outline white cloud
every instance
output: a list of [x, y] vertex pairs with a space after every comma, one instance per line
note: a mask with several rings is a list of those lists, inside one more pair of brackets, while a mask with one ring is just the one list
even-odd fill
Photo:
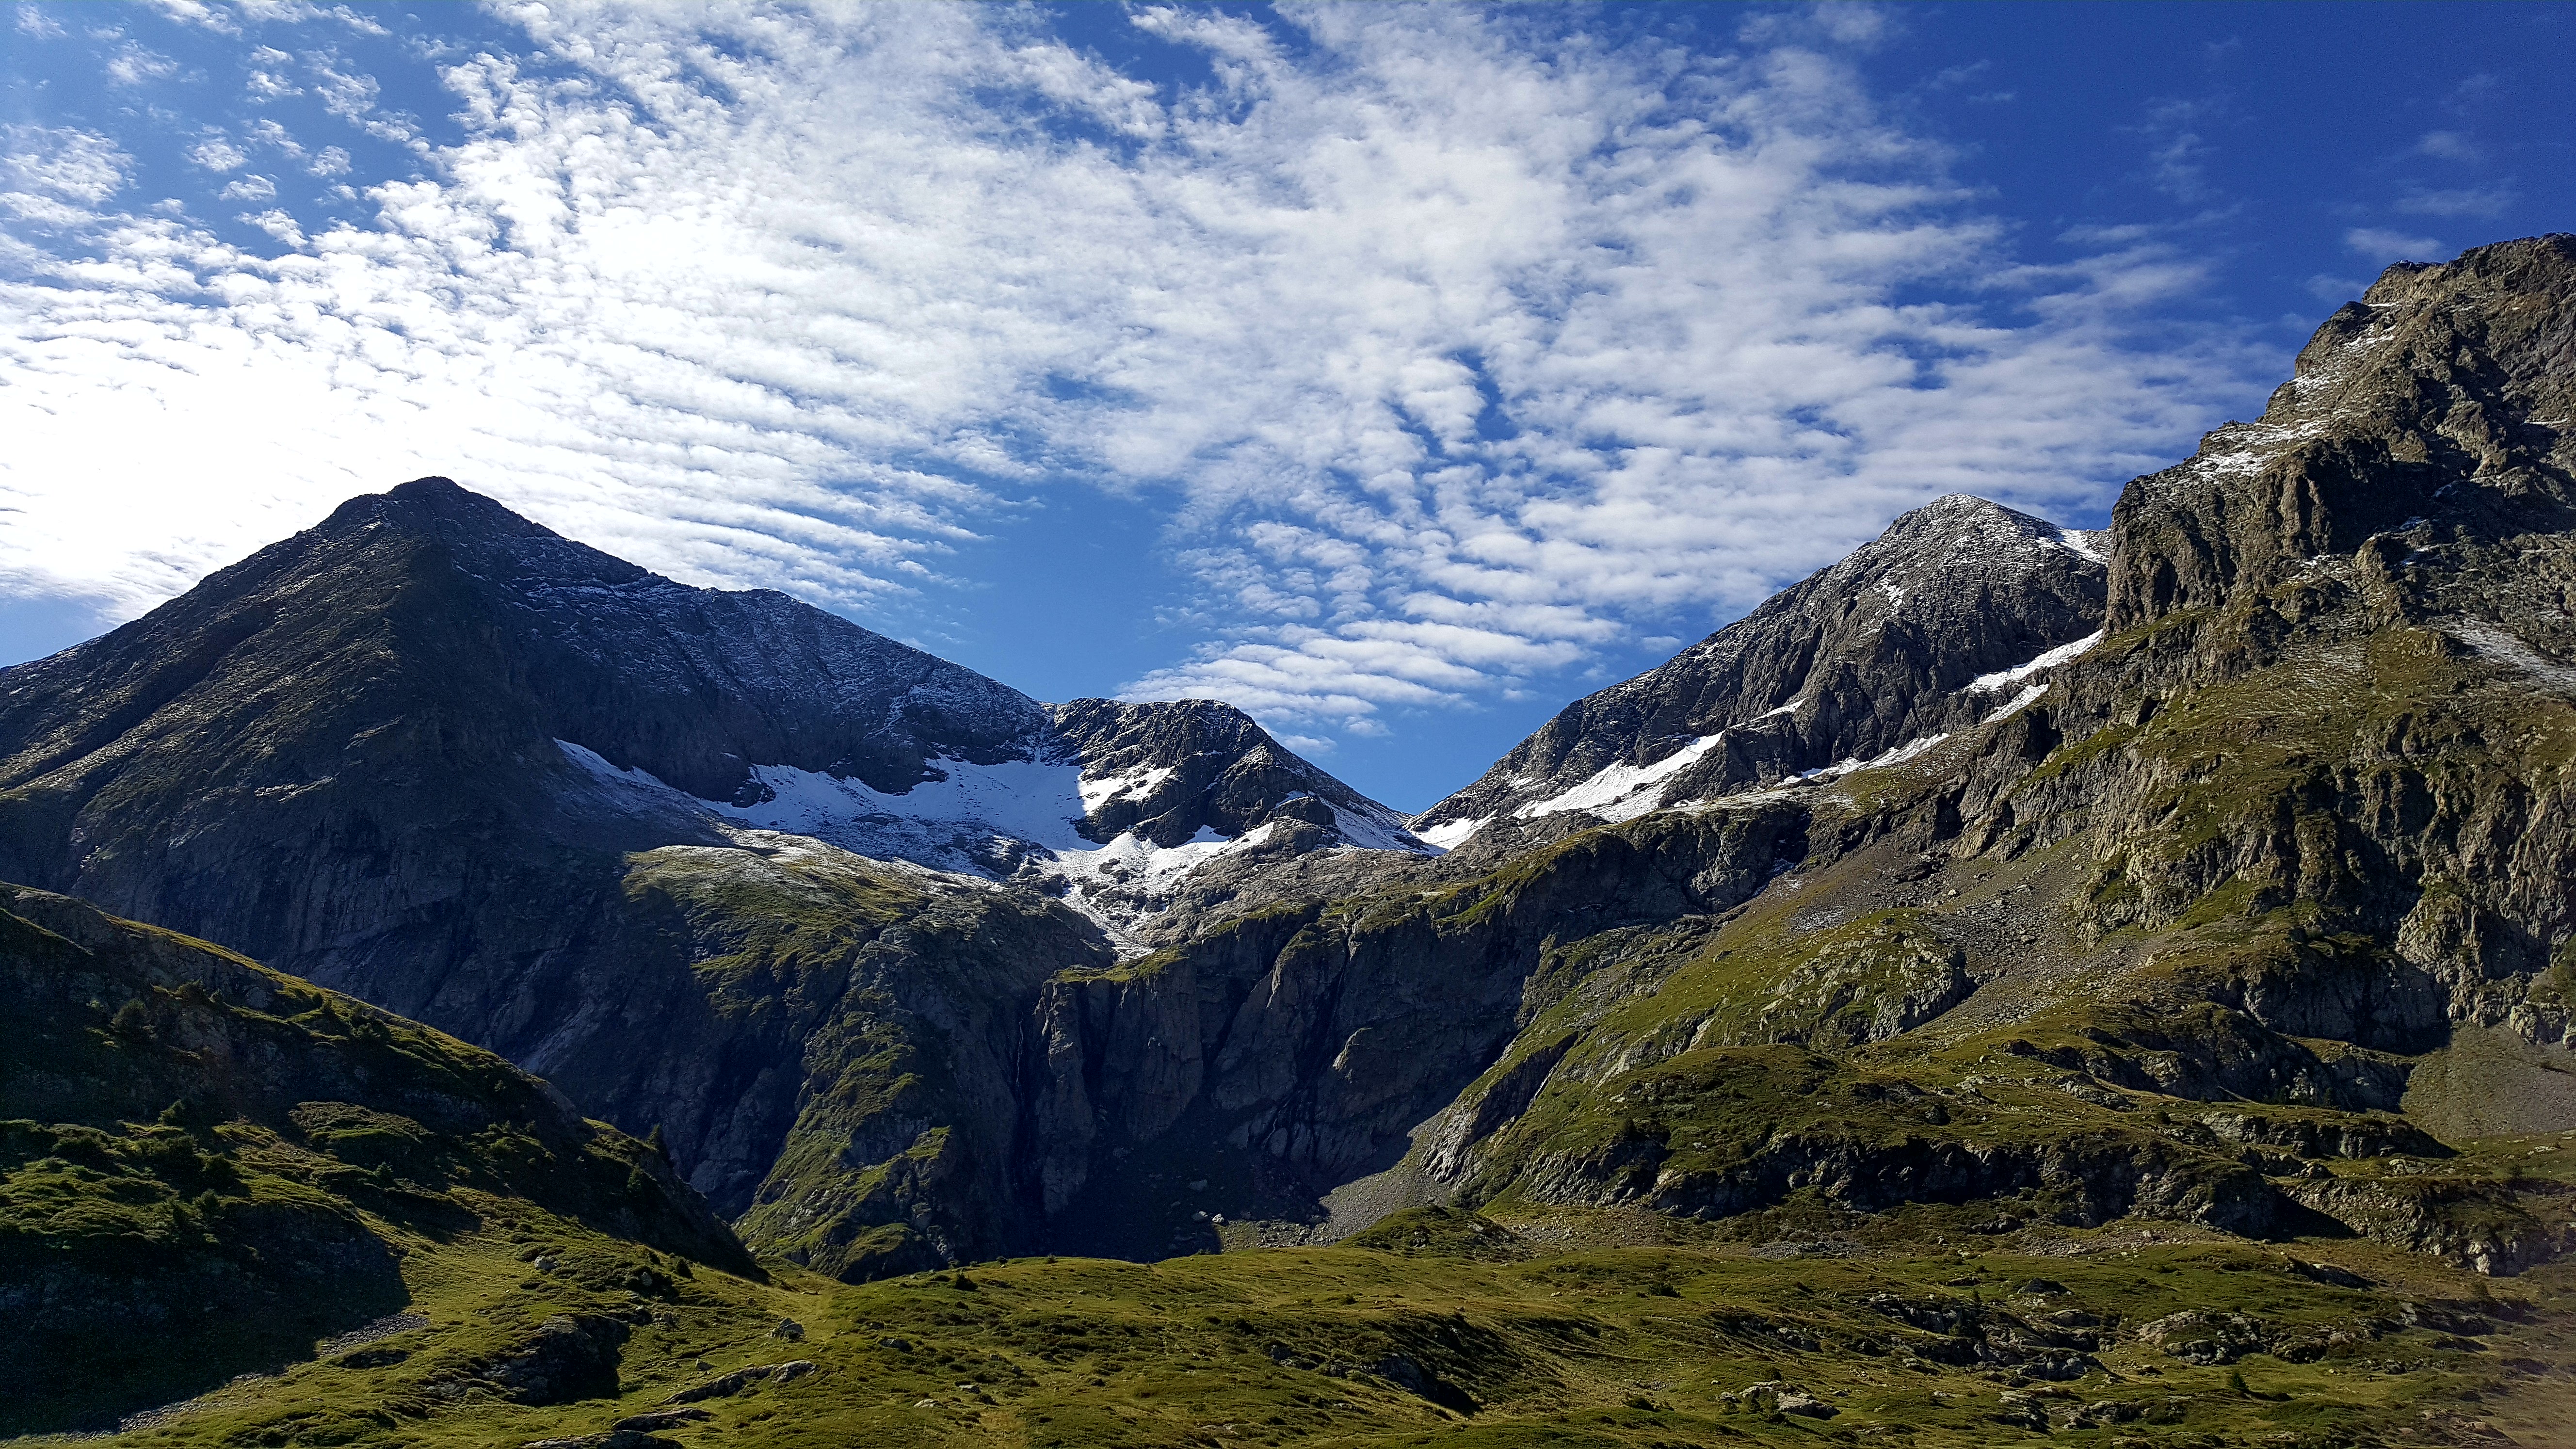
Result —
[[39, 39], [59, 38], [65, 33], [63, 27], [46, 14], [40, 6], [32, 3], [21, 3], [16, 7], [15, 26], [20, 33]]
[[151, 7], [176, 23], [199, 27], [222, 34], [237, 34], [240, 28], [223, 10], [208, 5], [199, 0], [149, 0]]
[[132, 161], [109, 137], [76, 129], [12, 126], [0, 129], [0, 177], [15, 194], [35, 193], [59, 202], [77, 203], [84, 210], [101, 205], [125, 186]]
[[1253, 20], [1194, 8], [1133, 11], [1138, 28], [1204, 58], [1206, 90], [1158, 90], [1059, 42], [1021, 11], [936, 7], [692, 12], [555, 5], [517, 10], [529, 52], [463, 47], [443, 74], [465, 140], [439, 150], [379, 109], [382, 88], [328, 51], [304, 51], [305, 75], [335, 113], [421, 148], [425, 179], [378, 180], [362, 227], [266, 212], [246, 220], [298, 250], [267, 259], [153, 214], [100, 218], [81, 247], [24, 257], [0, 279], [1, 463], [0, 578], [140, 609], [354, 493], [427, 471], [452, 474], [579, 536], [695, 582], [774, 585], [857, 610], [935, 583], [998, 500], [1046, 487], [1170, 487], [1175, 554], [1202, 583], [1203, 644], [1131, 692], [1216, 695], [1312, 731], [1377, 730], [1377, 715], [1507, 693], [1577, 666], [1643, 619], [1736, 609], [1877, 531], [1896, 510], [1960, 487], [2048, 512], [2101, 504], [2120, 479], [2170, 460], [2223, 396], [2274, 362], [2182, 334], [2138, 335], [2134, 319], [2201, 280], [2170, 242], [2107, 233], [2078, 265], [2018, 266], [1995, 223], [1943, 179], [1943, 155], [1883, 119], [1830, 45], [1872, 41], [1877, 11], [1842, 42], [1781, 21], [1738, 54], [1704, 58], [1555, 34], [1550, 12], [1461, 9], [1292, 11], [1295, 44]]
[[2450, 251], [2438, 240], [2381, 228], [2354, 228], [2346, 231], [2344, 241], [2348, 249], [2369, 260], [2385, 263], [2404, 260], [2423, 261], [2441, 260]]
[[235, 170], [249, 163], [249, 155], [224, 137], [218, 136], [201, 142], [189, 150], [188, 155], [191, 162], [201, 168], [219, 173]]
[[301, 247], [307, 243], [306, 234], [292, 216], [281, 209], [272, 208], [261, 213], [243, 219], [288, 246]]
[[273, 199], [276, 195], [276, 188], [272, 179], [263, 175], [252, 174], [236, 179], [225, 186], [219, 194], [223, 199], [247, 201], [263, 201]]
[[2394, 209], [2408, 214], [2436, 216], [2470, 216], [2489, 218], [2500, 216], [2512, 206], [2516, 195], [2509, 186], [2499, 184], [2486, 187], [2411, 191], [2397, 200]]
[[2457, 161], [2472, 162], [2481, 158], [2482, 152], [2467, 135], [2458, 131], [2436, 130], [2424, 134], [2413, 149], [2418, 154]]
[[119, 47], [106, 66], [107, 75], [114, 84], [126, 87], [137, 87], [176, 73], [179, 67], [174, 60], [128, 40]]

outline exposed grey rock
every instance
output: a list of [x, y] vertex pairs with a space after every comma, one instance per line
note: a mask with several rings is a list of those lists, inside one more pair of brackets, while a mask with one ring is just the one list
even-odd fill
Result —
[[2100, 629], [2107, 574], [2099, 536], [2070, 530], [1968, 495], [1950, 495], [1899, 517], [1880, 538], [1780, 594], [1655, 670], [1577, 701], [1470, 785], [1415, 818], [1414, 829], [1451, 842], [1467, 824], [1577, 808], [1618, 820], [1669, 802], [1703, 799], [1850, 761], [1867, 761], [1903, 745], [1964, 727], [2013, 702], [2025, 681], [1978, 680], [2010, 672]]
[[765, 1384], [785, 1384], [814, 1372], [818, 1366], [811, 1361], [795, 1360], [782, 1363], [742, 1368], [676, 1392], [665, 1401], [674, 1405], [696, 1403], [712, 1398], [729, 1398]]
[[498, 1359], [481, 1364], [469, 1374], [494, 1386], [506, 1398], [522, 1403], [540, 1405], [616, 1395], [621, 1348], [631, 1332], [626, 1324], [600, 1315], [558, 1315], [547, 1319], [531, 1338]]
[[1756, 1383], [1720, 1396], [1727, 1404], [1755, 1411], [1822, 1419], [1837, 1416], [1839, 1410], [1800, 1387], [1785, 1381], [1772, 1380]]
[[2320, 327], [2256, 424], [2230, 423], [2207, 437], [2193, 459], [2132, 483], [2115, 508], [2108, 626], [2114, 633], [2182, 610], [2213, 607], [2296, 576], [2318, 559], [2351, 557], [2369, 540], [2386, 535], [2396, 547], [2373, 555], [2385, 566], [2465, 532], [2564, 530], [2576, 462], [2576, 299], [2568, 287], [2576, 266], [2576, 236], [2554, 235], [2475, 249], [2444, 265], [2399, 264]]
[[1205, 830], [1227, 837], [1240, 836], [1273, 819], [1300, 819], [1336, 832], [1340, 842], [1371, 848], [1417, 849], [1399, 813], [1368, 799], [1281, 746], [1240, 709], [1211, 699], [1139, 704], [1086, 698], [1052, 707], [1052, 724], [1059, 746], [1081, 762], [1086, 779], [1128, 779], [1137, 783], [1106, 798], [1088, 813], [1084, 833], [1102, 842], [1128, 831], [1163, 847], [1184, 844]]

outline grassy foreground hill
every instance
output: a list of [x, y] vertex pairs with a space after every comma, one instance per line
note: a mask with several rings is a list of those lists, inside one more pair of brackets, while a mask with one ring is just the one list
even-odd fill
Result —
[[[410, 1362], [400, 1336], [447, 1304], [471, 1305], [436, 1351], [419, 1356], [425, 1392], [488, 1390], [531, 1402], [567, 1397], [616, 1380], [616, 1343], [705, 1266], [710, 1277], [757, 1272], [729, 1230], [673, 1173], [657, 1148], [581, 1118], [552, 1088], [488, 1053], [186, 937], [110, 917], [65, 896], [0, 885], [0, 1282], [9, 1349], [0, 1356], [0, 1433], [93, 1428], [338, 1344], [363, 1362]], [[540, 1280], [564, 1285], [552, 1301], [502, 1302], [475, 1286], [496, 1273], [515, 1283], [530, 1276], [528, 1244], [583, 1246]]]
[[2576, 1399], [2571, 1283], [2555, 1270], [2499, 1286], [2405, 1253], [2353, 1242], [2254, 1245], [2191, 1232], [2120, 1230], [1961, 1250], [1895, 1241], [1833, 1256], [1786, 1253], [1641, 1214], [1578, 1212], [1497, 1220], [1426, 1208], [1336, 1248], [1259, 1249], [1146, 1263], [1030, 1258], [852, 1286], [791, 1270], [765, 1284], [703, 1271], [653, 1306], [623, 1345], [617, 1382], [570, 1403], [532, 1403], [486, 1388], [441, 1392], [487, 1320], [616, 1313], [615, 1294], [592, 1287], [625, 1261], [617, 1244], [549, 1228], [530, 1233], [565, 1270], [530, 1275], [512, 1230], [465, 1240], [421, 1287], [425, 1324], [365, 1348], [233, 1385], [128, 1437], [151, 1444], [974, 1445], [1256, 1445], [1650, 1446], [1831, 1443], [2355, 1446], [2418, 1443], [2564, 1444]]

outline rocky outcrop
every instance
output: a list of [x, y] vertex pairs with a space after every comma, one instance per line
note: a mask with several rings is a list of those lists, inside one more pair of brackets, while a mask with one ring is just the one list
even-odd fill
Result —
[[534, 1333], [502, 1355], [469, 1369], [468, 1376], [490, 1387], [500, 1397], [520, 1404], [544, 1405], [615, 1396], [619, 1391], [620, 1352], [630, 1333], [629, 1325], [606, 1316], [557, 1314], [544, 1321]]
[[2191, 462], [2132, 483], [2115, 514], [2111, 636], [2025, 714], [2053, 742], [2042, 765], [2004, 758], [1962, 792], [1975, 850], [2013, 853], [2080, 836], [2100, 866], [2076, 913], [2093, 931], [2199, 929], [2192, 988], [2291, 1034], [2420, 1053], [2458, 1024], [2509, 1028], [2536, 1042], [2564, 1042], [2570, 1013], [2554, 965], [2576, 934], [2567, 870], [2576, 834], [2556, 739], [2576, 723], [2568, 583], [2576, 577], [2576, 393], [2576, 238], [2548, 237], [2478, 249], [2443, 267], [2399, 266], [2322, 329], [2259, 423], [2216, 432]]

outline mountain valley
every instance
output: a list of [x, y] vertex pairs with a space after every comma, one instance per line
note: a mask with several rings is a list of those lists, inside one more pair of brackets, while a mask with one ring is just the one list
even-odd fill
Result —
[[1412, 817], [1368, 799], [1217, 701], [1046, 703], [782, 595], [691, 589], [561, 537], [443, 478], [360, 498], [128, 625], [0, 677], [1, 988], [16, 1024], [0, 1068], [0, 1310], [28, 1324], [0, 1428], [188, 1443], [1696, 1444], [1894, 1437], [1931, 1444], [2576, 1444], [2576, 336], [2576, 238], [2551, 235], [2391, 270], [2312, 339], [2262, 415], [2123, 490], [2107, 530], [2075, 531], [1965, 494], [1943, 497], [1654, 670], [1574, 702], [1470, 785]]

